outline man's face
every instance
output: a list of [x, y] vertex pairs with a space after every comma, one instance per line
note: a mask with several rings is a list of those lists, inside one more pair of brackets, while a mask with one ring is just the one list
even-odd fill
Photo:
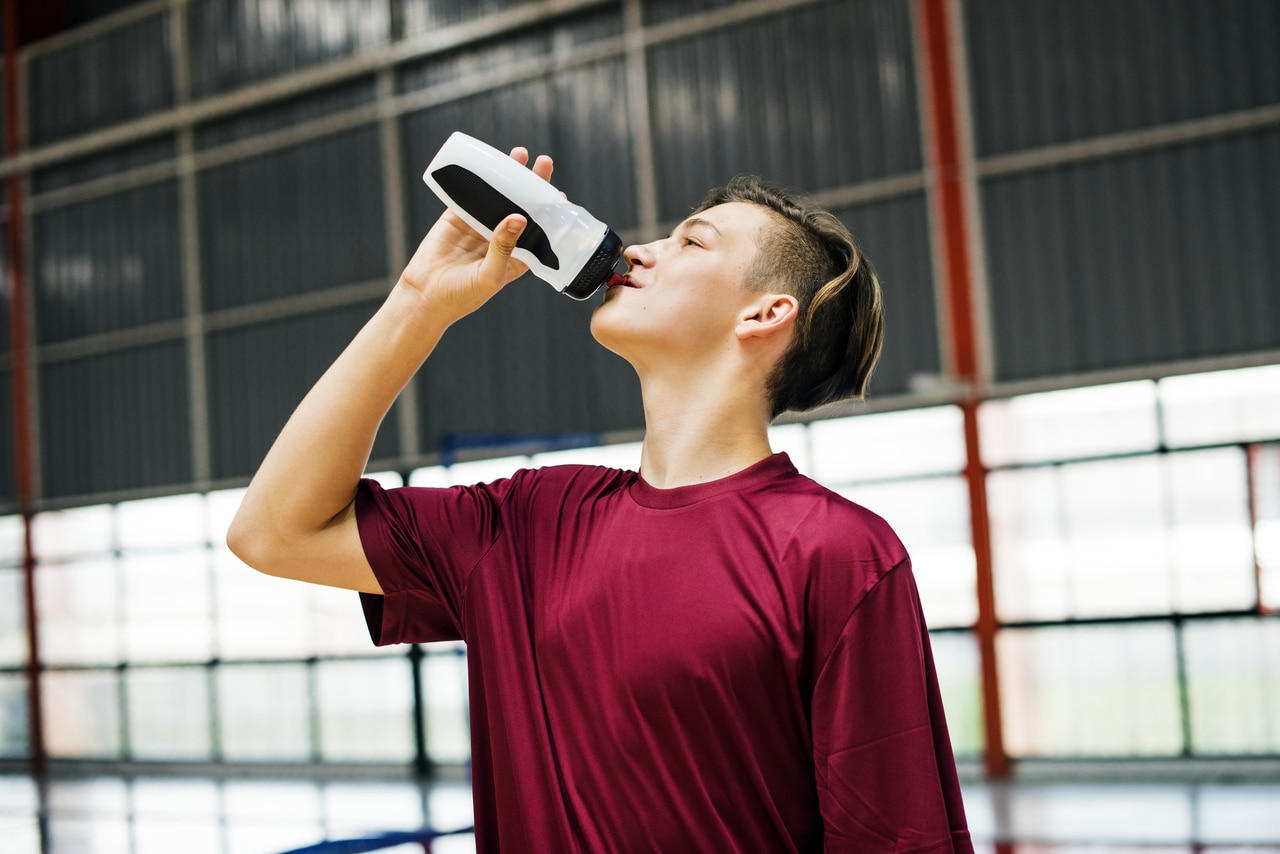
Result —
[[610, 287], [593, 315], [591, 329], [600, 344], [629, 360], [638, 368], [666, 358], [686, 362], [728, 346], [742, 310], [754, 296], [744, 286], [765, 229], [771, 226], [769, 211], [754, 204], [735, 202], [716, 206], [689, 217], [666, 238], [626, 248], [625, 257], [629, 265], [628, 284]]

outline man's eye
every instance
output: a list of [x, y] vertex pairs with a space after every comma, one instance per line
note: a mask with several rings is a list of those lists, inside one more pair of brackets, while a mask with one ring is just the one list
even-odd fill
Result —
[[685, 245], [689, 245], [701, 247], [703, 245], [695, 239], [686, 237], [684, 241]]

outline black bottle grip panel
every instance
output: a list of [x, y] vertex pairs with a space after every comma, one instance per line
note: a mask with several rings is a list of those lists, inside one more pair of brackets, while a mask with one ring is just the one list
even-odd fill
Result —
[[549, 269], [559, 270], [559, 261], [544, 231], [527, 212], [470, 170], [456, 164], [450, 164], [433, 171], [432, 176], [444, 191], [477, 220], [492, 232], [504, 218], [517, 212], [526, 218], [527, 224], [517, 243], [517, 247], [528, 251]]

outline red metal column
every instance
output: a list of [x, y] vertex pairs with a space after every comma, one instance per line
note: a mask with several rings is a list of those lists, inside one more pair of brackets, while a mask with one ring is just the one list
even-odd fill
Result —
[[985, 470], [980, 457], [977, 416], [980, 370], [968, 237], [970, 233], [965, 202], [965, 179], [956, 91], [955, 58], [951, 49], [953, 33], [948, 0], [915, 0], [925, 80], [932, 175], [931, 195], [946, 306], [951, 348], [951, 364], [955, 378], [969, 388], [962, 405], [967, 462], [965, 472], [970, 495], [972, 539], [976, 563], [978, 618], [975, 630], [980, 649], [986, 745], [985, 762], [989, 777], [1008, 777], [1011, 768], [1004, 748], [995, 651], [996, 618]]
[[[15, 486], [24, 525], [23, 563], [24, 567], [24, 593], [29, 646], [28, 673], [30, 755], [33, 775], [43, 775], [45, 763], [39, 666], [38, 626], [35, 603], [35, 564], [31, 534], [34, 500], [34, 486], [30, 428], [29, 366], [26, 330], [26, 296], [21, 173], [15, 173], [7, 180], [8, 216], [7, 238], [10, 292], [10, 327], [12, 358], [11, 384], [12, 388]], [[18, 0], [4, 0], [4, 77], [6, 112], [6, 152], [11, 158], [20, 154], [21, 146], [18, 73]]]

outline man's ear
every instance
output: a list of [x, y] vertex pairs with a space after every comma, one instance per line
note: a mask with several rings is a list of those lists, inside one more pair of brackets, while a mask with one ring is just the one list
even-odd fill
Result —
[[793, 295], [782, 293], [762, 293], [745, 307], [735, 328], [735, 332], [740, 340], [755, 337], [765, 337], [784, 332], [794, 324], [798, 317], [798, 300]]

